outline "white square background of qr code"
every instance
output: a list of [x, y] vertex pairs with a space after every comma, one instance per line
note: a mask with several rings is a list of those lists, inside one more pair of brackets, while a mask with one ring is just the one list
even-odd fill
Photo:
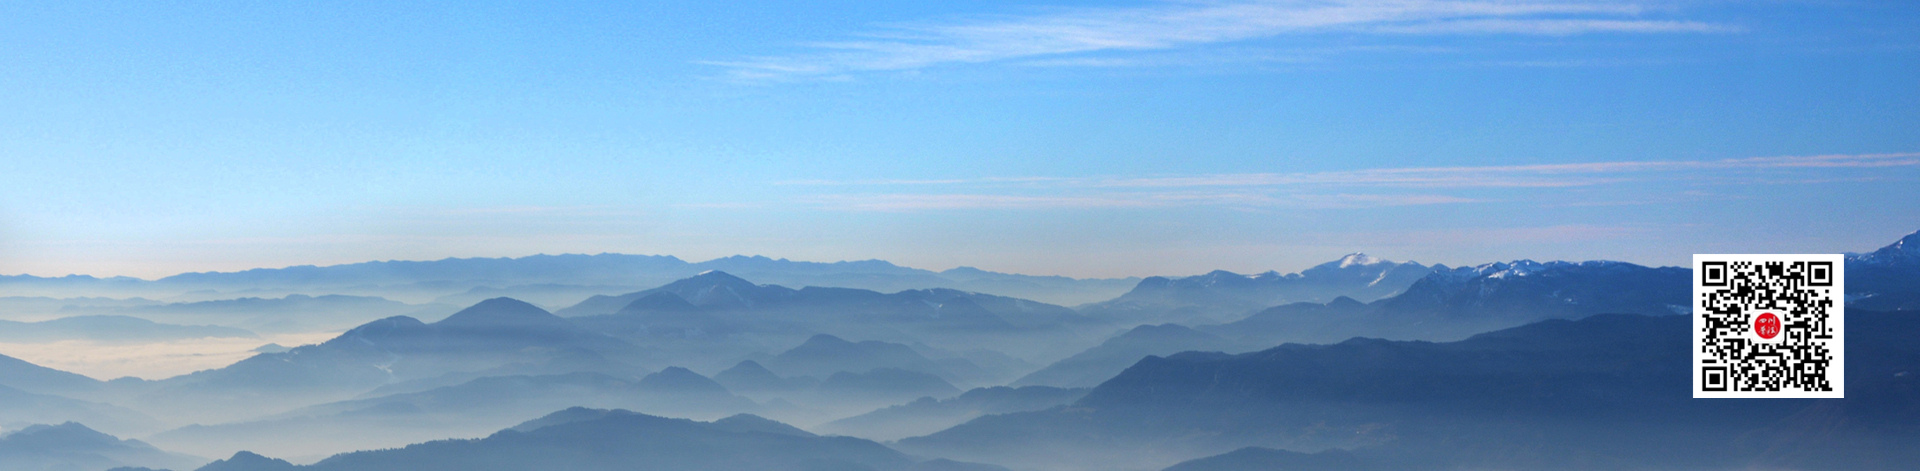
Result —
[[1695, 398], [1841, 398], [1844, 394], [1844, 265], [1842, 254], [1762, 255], [1694, 255], [1693, 344], [1693, 392]]

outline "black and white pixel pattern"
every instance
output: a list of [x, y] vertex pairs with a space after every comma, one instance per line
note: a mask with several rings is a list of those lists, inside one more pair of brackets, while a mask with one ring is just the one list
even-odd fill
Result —
[[1694, 297], [1694, 398], [1724, 397], [1843, 398], [1843, 258], [1839, 255], [1696, 255]]

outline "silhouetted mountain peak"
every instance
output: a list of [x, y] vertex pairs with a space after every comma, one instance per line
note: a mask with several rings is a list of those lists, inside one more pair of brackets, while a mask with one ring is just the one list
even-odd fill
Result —
[[837, 372], [820, 384], [820, 391], [844, 397], [868, 396], [872, 398], [887, 397], [898, 400], [910, 399], [924, 396], [949, 397], [963, 392], [936, 375], [896, 368], [877, 368], [863, 373]]
[[524, 328], [533, 327], [542, 328], [565, 327], [570, 325], [565, 320], [531, 304], [510, 298], [501, 297], [485, 300], [433, 324], [442, 327], [517, 327]]
[[1920, 231], [1917, 231], [1873, 252], [1865, 254], [1855, 254], [1849, 257], [1849, 261], [1860, 262], [1871, 264], [1884, 264], [1920, 260]]
[[769, 359], [769, 364], [786, 374], [823, 376], [842, 371], [864, 371], [880, 367], [894, 367], [911, 369], [934, 374], [946, 374], [945, 370], [907, 345], [872, 340], [857, 342], [852, 342], [827, 334], [817, 334], [802, 344]]
[[993, 274], [995, 273], [970, 266], [959, 266], [951, 269], [939, 272], [943, 275], [959, 275], [976, 276]]
[[66, 422], [56, 425], [37, 424], [3, 435], [8, 444], [35, 447], [54, 447], [59, 448], [105, 446], [120, 443], [118, 438], [92, 429], [76, 422]]
[[196, 471], [260, 471], [295, 470], [295, 466], [285, 460], [270, 458], [247, 451], [239, 451], [229, 458], [225, 460], [216, 461], [200, 468]]
[[715, 306], [723, 308], [747, 308], [780, 298], [793, 292], [791, 289], [772, 285], [761, 286], [723, 271], [709, 270], [698, 275], [676, 281], [651, 291], [674, 293], [690, 304], [697, 306]]
[[725, 387], [709, 378], [682, 367], [667, 367], [659, 372], [645, 376], [637, 383], [640, 389], [652, 392], [675, 393], [731, 394]]
[[668, 292], [656, 292], [637, 299], [620, 310], [621, 313], [644, 311], [658, 311], [685, 312], [698, 311], [700, 309], [674, 293]]
[[1349, 309], [1362, 307], [1365, 304], [1346, 296], [1339, 296], [1326, 304], [1327, 307], [1332, 308]]
[[369, 322], [356, 327], [329, 341], [324, 344], [336, 344], [350, 342], [357, 342], [378, 344], [382, 340], [396, 336], [412, 335], [427, 330], [427, 324], [408, 316], [394, 316]]
[[816, 334], [799, 346], [796, 347], [792, 350], [831, 350], [848, 348], [854, 346], [854, 343], [829, 334]]
[[1167, 324], [1138, 326], [1119, 336], [1115, 340], [1125, 339], [1126, 341], [1149, 340], [1159, 340], [1177, 337], [1206, 337], [1210, 338], [1214, 336], [1196, 331], [1183, 325], [1169, 323]]
[[507, 429], [522, 432], [530, 432], [542, 428], [554, 425], [600, 419], [616, 412], [627, 412], [623, 410], [594, 409], [576, 406], [549, 414], [541, 417], [518, 424]]
[[818, 380], [811, 377], [783, 378], [753, 360], [745, 360], [717, 374], [712, 379], [726, 387], [731, 391], [758, 391], [798, 389], [816, 384]]
[[756, 361], [750, 360], [744, 360], [718, 374], [721, 375], [738, 375], [763, 376], [775, 376], [775, 374]]
[[751, 282], [720, 270], [706, 270], [694, 276], [677, 281], [669, 286], [680, 284], [703, 286], [729, 286], [745, 288], [751, 288], [756, 286]]
[[755, 415], [743, 413], [720, 419], [711, 423], [711, 427], [720, 430], [743, 433], [750, 432], [756, 432], [805, 437], [816, 437], [817, 435], [787, 424]]

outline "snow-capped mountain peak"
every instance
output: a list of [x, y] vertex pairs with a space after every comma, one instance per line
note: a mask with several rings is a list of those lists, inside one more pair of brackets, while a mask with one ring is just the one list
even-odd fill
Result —
[[1394, 263], [1388, 260], [1371, 257], [1363, 253], [1353, 253], [1343, 256], [1338, 262], [1340, 268], [1346, 268], [1354, 266], [1365, 266], [1386, 263]]
[[1848, 262], [1862, 262], [1870, 264], [1887, 263], [1892, 263], [1904, 260], [1920, 259], [1920, 231], [1916, 231], [1891, 244], [1869, 253], [1861, 254], [1848, 254]]

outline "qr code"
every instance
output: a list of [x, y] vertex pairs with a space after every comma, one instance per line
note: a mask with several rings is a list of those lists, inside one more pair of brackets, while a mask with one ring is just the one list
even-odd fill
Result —
[[1841, 255], [1694, 255], [1693, 389], [1695, 398], [1841, 398], [1844, 394], [1844, 358], [1843, 259]]

